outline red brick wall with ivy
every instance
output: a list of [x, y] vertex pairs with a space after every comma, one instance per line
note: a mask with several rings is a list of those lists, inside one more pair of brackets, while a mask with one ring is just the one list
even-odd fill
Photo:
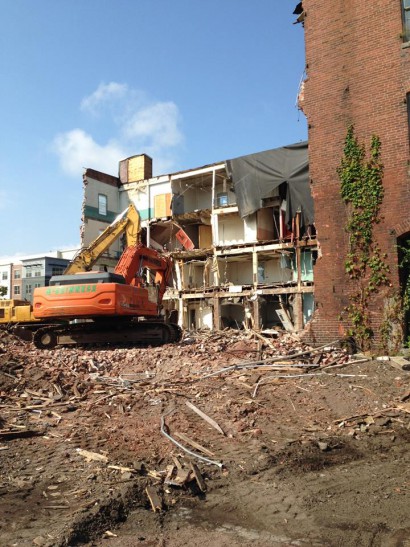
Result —
[[[384, 177], [385, 194], [381, 209], [382, 222], [375, 226], [374, 232], [390, 266], [392, 286], [398, 288], [397, 256], [396, 243], [400, 228], [410, 215], [409, 134], [406, 94], [410, 92], [410, 47], [406, 47], [401, 36], [402, 31], [401, 0], [364, 2], [353, 0], [303, 0], [307, 75], [303, 108], [308, 121], [310, 174], [315, 205], [316, 224], [322, 257], [316, 263], [314, 272], [316, 311], [307, 331], [310, 338], [318, 343], [338, 339], [347, 329], [339, 319], [340, 314], [349, 303], [350, 284], [344, 268], [349, 236], [345, 231], [347, 208], [340, 195], [340, 181], [337, 173], [343, 154], [343, 147], [348, 127], [353, 124], [357, 138], [368, 150], [373, 133], [380, 138]], [[383, 289], [376, 296], [371, 306], [372, 325], [378, 339], [387, 289]]]

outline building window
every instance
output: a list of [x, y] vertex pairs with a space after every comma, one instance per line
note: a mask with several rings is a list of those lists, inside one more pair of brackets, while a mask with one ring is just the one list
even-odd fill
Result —
[[7, 280], [8, 278], [8, 273], [6, 272], [2, 272], [2, 280]]
[[14, 279], [20, 279], [21, 277], [21, 271], [19, 270], [15, 270], [14, 273]]
[[26, 294], [30, 295], [32, 292], [32, 286], [30, 285], [26, 285]]
[[20, 291], [20, 287], [19, 285], [15, 285], [13, 288], [13, 292], [14, 296], [18, 296], [22, 293]]
[[28, 278], [32, 277], [32, 271], [30, 270], [28, 270], [26, 274], [27, 279]]
[[98, 211], [100, 215], [106, 216], [107, 214], [107, 196], [103, 194], [99, 194], [98, 197]]
[[406, 42], [410, 41], [410, 0], [402, 0], [403, 16], [403, 38], [404, 42]]
[[41, 287], [41, 284], [39, 283], [35, 283], [34, 286], [34, 288], [38, 288]]
[[65, 269], [64, 267], [60, 266], [56, 266], [52, 267], [52, 276], [57, 275], [62, 275]]
[[35, 271], [34, 274], [35, 277], [41, 277], [41, 271]]

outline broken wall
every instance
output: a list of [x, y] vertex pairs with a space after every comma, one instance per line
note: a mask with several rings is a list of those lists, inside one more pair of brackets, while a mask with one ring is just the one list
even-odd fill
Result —
[[[410, 92], [410, 46], [402, 41], [402, 17], [400, 1], [349, 2], [342, 5], [326, 0], [303, 0], [303, 7], [308, 15], [304, 21], [307, 75], [304, 88], [303, 110], [309, 122], [309, 151], [310, 173], [316, 213], [316, 227], [322, 255], [314, 267], [316, 310], [310, 329], [311, 338], [319, 342], [333, 340], [344, 333], [347, 325], [340, 322], [339, 315], [349, 303], [350, 287], [344, 266], [348, 245], [348, 235], [345, 230], [347, 209], [340, 196], [340, 181], [336, 171], [342, 159], [344, 142], [349, 125], [353, 124], [359, 141], [368, 147], [372, 135], [377, 135], [381, 142], [381, 157], [384, 168], [383, 184], [385, 191], [381, 210], [382, 222], [374, 228], [374, 235], [390, 266], [392, 286], [398, 289], [399, 283], [397, 261], [396, 239], [405, 229], [410, 207], [409, 152], [409, 121], [406, 94]], [[372, 326], [378, 336], [384, 319], [383, 313], [386, 295], [380, 290], [371, 309]]]

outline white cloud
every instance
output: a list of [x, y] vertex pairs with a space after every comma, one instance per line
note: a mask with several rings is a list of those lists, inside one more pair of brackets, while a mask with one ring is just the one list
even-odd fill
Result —
[[107, 84], [101, 83], [95, 91], [90, 95], [83, 98], [81, 102], [81, 110], [88, 111], [96, 115], [98, 108], [111, 101], [115, 101], [122, 98], [127, 94], [128, 88], [127, 84], [122, 84], [115, 82], [111, 82]]
[[139, 110], [125, 123], [124, 132], [125, 136], [129, 139], [138, 139], [145, 143], [156, 148], [168, 148], [178, 146], [183, 140], [183, 136], [178, 126], [180, 117], [178, 107], [172, 102], [159, 102], [147, 106]]
[[131, 155], [145, 153], [152, 156], [155, 172], [159, 174], [170, 172], [174, 168], [179, 147], [183, 144], [184, 138], [181, 128], [181, 117], [178, 107], [174, 102], [156, 101], [148, 98], [143, 90], [130, 89], [126, 84], [111, 82], [107, 84], [101, 83], [94, 92], [81, 101], [81, 110], [99, 114], [99, 120], [104, 123], [103, 130], [112, 134], [113, 138], [103, 144], [99, 144], [97, 139], [83, 128], [76, 128], [56, 136], [53, 141], [53, 149], [59, 158], [62, 169], [68, 174], [77, 177], [84, 167], [89, 167], [103, 172], [118, 175], [118, 161]]
[[82, 129], [75, 129], [70, 131], [56, 136], [54, 140], [53, 146], [60, 159], [61, 166], [67, 174], [75, 176], [80, 176], [84, 167], [92, 168], [110, 174], [117, 175], [118, 171], [118, 161], [123, 158], [126, 154], [125, 150], [118, 144], [114, 141], [110, 141], [106, 145], [102, 146], [95, 142], [93, 138]]

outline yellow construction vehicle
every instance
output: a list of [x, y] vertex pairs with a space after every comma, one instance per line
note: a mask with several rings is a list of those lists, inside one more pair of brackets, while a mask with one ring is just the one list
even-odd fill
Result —
[[34, 317], [32, 313], [32, 307], [30, 302], [24, 300], [10, 299], [0, 300], [0, 324], [4, 325], [16, 323], [30, 322], [32, 321], [36, 322], [40, 321]]
[[0, 301], [0, 329], [9, 331], [28, 341], [32, 340], [32, 331], [44, 325], [44, 321], [35, 318], [32, 312], [32, 306], [29, 301], [14, 299], [4, 299]]

